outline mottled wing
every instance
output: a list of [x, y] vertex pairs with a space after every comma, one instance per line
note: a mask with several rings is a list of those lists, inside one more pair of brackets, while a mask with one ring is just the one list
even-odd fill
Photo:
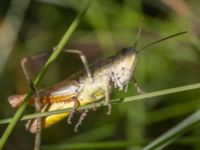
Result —
[[[79, 94], [77, 91], [78, 91], [79, 85], [77, 82], [78, 81], [70, 81], [66, 82], [63, 82], [59, 83], [48, 89], [45, 89], [40, 92], [41, 101], [42, 103], [42, 107], [41, 112], [51, 111], [58, 110], [62, 109], [73, 108], [74, 104], [74, 99], [78, 99], [77, 98]], [[65, 112], [67, 113], [63, 113], [51, 115], [43, 118], [43, 127], [46, 128], [58, 122], [69, 115], [69, 112]], [[28, 130], [33, 133], [35, 133], [37, 128], [37, 119], [35, 119], [29, 121], [26, 126], [27, 130]]]

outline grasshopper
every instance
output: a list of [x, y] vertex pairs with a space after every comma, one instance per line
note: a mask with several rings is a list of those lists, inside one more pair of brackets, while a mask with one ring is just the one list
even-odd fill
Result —
[[[136, 49], [139, 37], [140, 37], [141, 29], [139, 29], [136, 40], [134, 46], [123, 49], [113, 56], [109, 57], [94, 64], [89, 66], [87, 60], [85, 56], [81, 51], [77, 50], [64, 50], [65, 52], [70, 53], [75, 53], [79, 55], [86, 71], [77, 74], [77, 75], [67, 79], [49, 88], [44, 89], [37, 92], [37, 98], [33, 95], [30, 101], [30, 105], [34, 105], [34, 100], [39, 99], [41, 107], [39, 111], [43, 112], [47, 111], [51, 111], [61, 109], [74, 108], [71, 112], [56, 114], [52, 115], [42, 118], [42, 127], [47, 128], [68, 116], [68, 123], [71, 123], [71, 119], [73, 115], [77, 110], [78, 107], [87, 104], [96, 102], [104, 99], [105, 103], [108, 107], [107, 115], [111, 113], [111, 109], [110, 96], [113, 88], [117, 88], [119, 90], [127, 90], [129, 81], [132, 79], [137, 90], [141, 95], [142, 91], [133, 75], [134, 73], [137, 61], [137, 55], [142, 51], [148, 47], [165, 40], [182, 34], [187, 33], [185, 31], [174, 34], [158, 40], [146, 45], [140, 49]], [[25, 95], [15, 95], [9, 97], [8, 100], [12, 107], [19, 107], [22, 102], [23, 102]], [[26, 125], [26, 129], [33, 133], [37, 133], [37, 119], [27, 121], [29, 122]], [[75, 127], [75, 131], [76, 131], [86, 116], [88, 110], [83, 110], [79, 120]], [[22, 65], [23, 67], [27, 59], [24, 59]]]

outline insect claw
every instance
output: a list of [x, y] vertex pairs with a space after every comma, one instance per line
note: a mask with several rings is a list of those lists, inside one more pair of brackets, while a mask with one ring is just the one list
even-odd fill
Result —
[[144, 94], [146, 92], [142, 90], [138, 84], [137, 80], [133, 77], [133, 82], [136, 89], [139, 94]]
[[128, 84], [125, 85], [125, 90], [123, 91], [127, 92], [128, 90]]
[[94, 103], [92, 108], [94, 112], [95, 110], [96, 112], [97, 108], [95, 104]]
[[34, 134], [35, 133], [36, 133], [41, 129], [41, 125], [40, 127], [39, 124], [38, 119], [33, 119], [35, 120], [29, 120], [25, 125], [26, 130], [27, 130]]
[[68, 117], [67, 122], [68, 124], [72, 124], [71, 120], [73, 117], [76, 111], [76, 109], [75, 109], [71, 111]]
[[137, 92], [140, 94], [145, 94], [146, 92], [138, 86], [139, 87], [136, 87]]
[[70, 113], [68, 117], [67, 122], [68, 124], [72, 124], [71, 120], [76, 110], [76, 108], [74, 108]]
[[74, 128], [74, 132], [78, 132], [78, 129], [76, 128]]
[[136, 90], [139, 92], [137, 93], [141, 94], [145, 94], [146, 92], [140, 88]]
[[[72, 124], [71, 120], [72, 116], [70, 115], [67, 120], [68, 125], [69, 124]], [[71, 116], [71, 117], [70, 118], [70, 116]]]
[[87, 113], [90, 111], [87, 109], [82, 112], [78, 122], [75, 127], [74, 130], [74, 132], [78, 132], [78, 127], [80, 126], [87, 115]]
[[111, 113], [111, 111], [112, 107], [110, 103], [107, 104], [108, 108], [107, 114], [110, 115]]

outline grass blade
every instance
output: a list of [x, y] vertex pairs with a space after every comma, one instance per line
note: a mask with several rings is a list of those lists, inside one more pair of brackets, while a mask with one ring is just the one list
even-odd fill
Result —
[[188, 117], [180, 123], [168, 131], [166, 132], [155, 140], [149, 144], [145, 147], [144, 146], [143, 150], [157, 150], [162, 149], [168, 145], [173, 142], [179, 137], [185, 133], [189, 130], [196, 126], [200, 124], [200, 110], [197, 111]]
[[[113, 99], [112, 102], [111, 100], [112, 104], [114, 104], [123, 103], [133, 101], [144, 99], [146, 98], [146, 100], [150, 100], [149, 98], [171, 94], [186, 91], [197, 89], [199, 89], [200, 87], [200, 83], [197, 83], [193, 84], [177, 87], [163, 90], [147, 93], [140, 95], [133, 96], [129, 97]], [[69, 109], [64, 109], [52, 111], [46, 112], [36, 113], [24, 116], [21, 120], [27, 120], [39, 117], [43, 117], [51, 115], [56, 114], [67, 112], [69, 112], [73, 109], [71, 108], [67, 108]], [[11, 118], [6, 118], [8, 119], [4, 119], [0, 120], [0, 124], [4, 124], [8, 123], [13, 119]], [[84, 106], [79, 107], [79, 110], [93, 108], [93, 105], [89, 104]], [[96, 107], [99, 107], [105, 105], [103, 101], [100, 101], [95, 104]]]
[[[64, 47], [79, 24], [81, 20], [84, 16], [88, 9], [90, 5], [90, 0], [87, 0], [83, 8], [79, 13], [66, 32], [63, 37], [58, 44], [55, 51], [52, 54], [45, 64], [41, 71], [34, 82], [36, 86], [40, 83], [44, 76], [46, 72], [50, 66], [56, 59]], [[4, 149], [3, 148], [9, 136], [13, 130], [15, 126], [21, 117], [25, 109], [28, 104], [28, 101], [32, 95], [33, 94], [31, 90], [30, 89], [26, 97], [24, 102], [21, 106], [17, 111], [13, 117], [10, 123], [4, 132], [1, 138], [0, 143], [0, 149]]]

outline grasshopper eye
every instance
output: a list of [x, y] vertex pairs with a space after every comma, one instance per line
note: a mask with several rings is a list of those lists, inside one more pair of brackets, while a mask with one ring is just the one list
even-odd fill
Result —
[[127, 47], [129, 48], [123, 48], [121, 51], [121, 53], [123, 56], [129, 54], [127, 53], [131, 53], [135, 51], [135, 48], [131, 47]]

